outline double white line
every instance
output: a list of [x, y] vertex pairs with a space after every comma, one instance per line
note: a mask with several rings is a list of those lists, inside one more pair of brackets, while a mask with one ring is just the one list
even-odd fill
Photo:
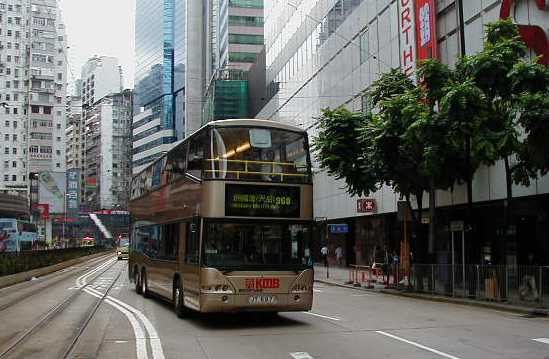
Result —
[[[142, 312], [131, 306], [111, 296], [108, 296], [103, 300], [124, 314], [130, 322], [134, 332], [136, 343], [137, 359], [148, 359], [147, 346], [147, 340], [149, 341], [152, 354], [154, 359], [165, 359], [161, 342], [157, 332], [152, 324]], [[98, 298], [102, 298], [104, 294], [92, 288], [85, 288], [84, 291]]]
[[[104, 301], [118, 310], [127, 317], [133, 329], [136, 342], [137, 359], [148, 359], [147, 342], [149, 342], [152, 354], [154, 359], [165, 359], [160, 339], [157, 332], [152, 324], [142, 312], [131, 306], [111, 296], [107, 296], [94, 288], [87, 287], [82, 290], [100, 299], [104, 297]], [[77, 278], [76, 283], [76, 288], [82, 288], [86, 286], [88, 278], [98, 272], [115, 262], [116, 258], [113, 258]]]

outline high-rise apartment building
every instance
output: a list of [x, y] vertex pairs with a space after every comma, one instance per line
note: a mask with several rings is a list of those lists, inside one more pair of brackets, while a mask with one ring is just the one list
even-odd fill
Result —
[[120, 93], [123, 89], [123, 74], [122, 69], [117, 58], [105, 56], [96, 56], [89, 59], [86, 64], [82, 67], [80, 83], [74, 84], [80, 88], [83, 105], [91, 106], [105, 96], [112, 93]]
[[131, 142], [132, 94], [132, 90], [126, 90], [120, 93], [109, 94], [97, 101], [90, 107], [85, 110], [85, 163], [83, 173], [85, 179], [84, 184], [84, 198], [85, 206], [91, 210], [108, 209], [127, 209], [129, 189], [131, 177], [131, 165], [130, 154]]
[[173, 143], [191, 133], [200, 126], [200, 121], [204, 83], [203, 4], [197, 1], [151, 0], [136, 0], [136, 23], [135, 46], [137, 64], [135, 77], [132, 160], [134, 173], [138, 172], [170, 149]]
[[83, 187], [85, 163], [85, 122], [83, 117], [82, 104], [82, 98], [79, 96], [67, 96], [67, 126], [65, 131], [66, 137], [66, 166], [67, 170], [78, 170], [82, 175], [79, 179], [80, 198], [83, 198]]
[[61, 174], [65, 173], [65, 106], [66, 84], [66, 45], [65, 30], [56, 0], [1, 0], [0, 6], [0, 164], [3, 170], [0, 179], [0, 191], [17, 193], [23, 196], [31, 195], [31, 203], [39, 203], [37, 186], [29, 186], [29, 177], [34, 178], [36, 173], [45, 172]]

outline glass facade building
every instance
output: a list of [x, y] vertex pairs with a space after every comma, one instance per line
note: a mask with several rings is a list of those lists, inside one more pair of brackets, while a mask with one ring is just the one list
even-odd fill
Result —
[[[136, 0], [136, 21], [135, 44], [136, 67], [134, 100], [133, 145], [133, 161], [134, 173], [153, 161], [169, 148], [170, 144], [176, 141], [174, 114], [175, 109], [174, 98], [175, 73], [174, 69], [176, 18], [176, 0]], [[145, 133], [153, 127], [159, 131]]]

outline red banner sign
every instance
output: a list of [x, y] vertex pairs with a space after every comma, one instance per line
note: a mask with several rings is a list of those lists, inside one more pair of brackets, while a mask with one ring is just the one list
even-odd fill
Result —
[[377, 209], [376, 200], [374, 199], [358, 199], [357, 202], [357, 212], [360, 213], [375, 213]]
[[49, 208], [49, 204], [33, 204], [32, 206], [32, 210], [40, 213], [40, 220], [46, 220], [50, 218]]
[[416, 0], [416, 6], [415, 10], [416, 14], [415, 18], [416, 24], [416, 32], [417, 56], [418, 60], [423, 60], [431, 58], [438, 58], [438, 52], [436, 30], [436, 9], [435, 0]]

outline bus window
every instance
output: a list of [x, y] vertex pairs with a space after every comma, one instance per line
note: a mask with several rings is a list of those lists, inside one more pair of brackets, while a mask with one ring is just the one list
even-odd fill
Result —
[[213, 152], [205, 172], [208, 178], [230, 179], [254, 181], [295, 183], [310, 183], [310, 167], [308, 163], [308, 152], [306, 134], [284, 130], [242, 127], [220, 127], [212, 129], [212, 148]]
[[194, 177], [201, 178], [202, 174], [202, 170], [205, 157], [205, 153], [207, 145], [207, 135], [208, 134], [204, 133], [190, 140], [187, 158], [187, 172]]
[[179, 223], [172, 223], [164, 226], [162, 242], [160, 244], [159, 254], [159, 258], [165, 260], [175, 260], [177, 252], [178, 247], [179, 235]]
[[186, 238], [185, 253], [185, 262], [189, 264], [198, 264], [199, 252], [199, 240], [200, 236], [199, 229], [199, 220], [193, 220], [190, 225], [190, 232]]

